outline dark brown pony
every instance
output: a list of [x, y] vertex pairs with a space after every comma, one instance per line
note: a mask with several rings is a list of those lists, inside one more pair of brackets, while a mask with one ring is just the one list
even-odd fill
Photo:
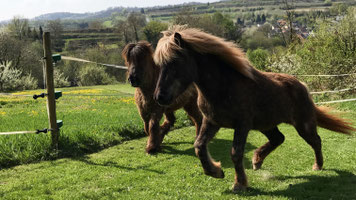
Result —
[[265, 157], [284, 142], [284, 135], [278, 130], [277, 125], [281, 123], [287, 123], [293, 125], [301, 137], [314, 149], [315, 157], [314, 170], [321, 170], [323, 163], [321, 140], [317, 133], [317, 125], [330, 130], [347, 134], [355, 130], [347, 123], [341, 119], [326, 113], [323, 109], [316, 107], [310, 97], [306, 86], [291, 75], [261, 72], [252, 67], [241, 50], [233, 43], [195, 29], [188, 28], [181, 26], [177, 26], [165, 32], [159, 42], [154, 56], [155, 62], [161, 69], [155, 92], [155, 99], [162, 105], [169, 105], [192, 83], [196, 84], [198, 91], [198, 105], [203, 114], [203, 124], [194, 145], [196, 154], [199, 158], [206, 174], [218, 178], [224, 178], [220, 163], [211, 159], [207, 146], [209, 142], [221, 127], [231, 128], [235, 130], [234, 135], [231, 155], [235, 168], [235, 182], [233, 187], [234, 191], [247, 189], [248, 184], [243, 165], [243, 158], [246, 139], [250, 129], [259, 130], [270, 140], [255, 151], [252, 161], [254, 170], [260, 169]]
[[[146, 148], [146, 153], [154, 153], [160, 150], [160, 145], [164, 137], [169, 131], [174, 124], [175, 120], [174, 112], [178, 109], [183, 108], [195, 124], [196, 128], [196, 133], [198, 135], [201, 124], [202, 117], [197, 105], [197, 90], [193, 85], [189, 86], [170, 106], [166, 107], [161, 106], [153, 100], [153, 95], [159, 73], [159, 68], [154, 64], [153, 57], [153, 52], [151, 46], [148, 42], [142, 41], [135, 44], [133, 43], [126, 45], [122, 53], [122, 55], [126, 62], [128, 69], [128, 79], [132, 86], [137, 88], [135, 92], [135, 99], [138, 110], [144, 122], [144, 128], [145, 132], [149, 137]], [[165, 120], [161, 127], [160, 125], [160, 121], [163, 115], [165, 113]]]

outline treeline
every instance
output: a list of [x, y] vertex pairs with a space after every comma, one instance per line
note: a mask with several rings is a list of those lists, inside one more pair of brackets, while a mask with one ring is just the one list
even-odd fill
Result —
[[[306, 39], [294, 36], [287, 46], [278, 46], [274, 48], [268, 49], [261, 46], [254, 50], [247, 51], [248, 59], [259, 69], [265, 71], [271, 71], [292, 74], [308, 75], [309, 74], [327, 74], [331, 75], [340, 74], [351, 74], [356, 73], [356, 26], [353, 25], [356, 23], [356, 7], [351, 7], [343, 14], [343, 19], [337, 22], [332, 19], [320, 19], [311, 35]], [[307, 82], [310, 90], [335, 90], [347, 88], [356, 88], [355, 75], [346, 76], [326, 78], [310, 77], [299, 77]], [[348, 93], [344, 93], [341, 95], [348, 95], [354, 92], [352, 90]]]
[[[52, 48], [54, 52], [85, 59], [100, 63], [107, 63], [119, 65], [124, 65], [121, 55], [121, 50], [127, 43], [147, 40], [155, 47], [160, 37], [161, 31], [166, 30], [171, 24], [179, 24], [197, 28], [239, 44], [247, 53], [248, 57], [255, 67], [265, 71], [275, 71], [296, 74], [326, 74], [351, 73], [356, 71], [355, 44], [355, 9], [342, 4], [335, 4], [327, 11], [294, 12], [290, 10], [286, 10], [285, 16], [280, 17], [264, 13], [253, 12], [237, 16], [234, 20], [229, 15], [217, 12], [210, 14], [197, 15], [188, 7], [177, 13], [169, 23], [149, 19], [142, 8], [139, 12], [123, 13], [113, 13], [110, 19], [113, 28], [108, 29], [103, 26], [103, 21], [91, 21], [82, 30], [70, 31], [64, 31], [63, 22], [59, 20], [49, 21], [37, 27], [30, 27], [28, 20], [15, 18], [5, 27], [1, 28], [0, 35], [0, 91], [10, 91], [43, 87], [43, 77], [41, 60], [42, 54], [41, 35], [43, 31], [50, 31], [52, 39]], [[55, 73], [55, 83], [57, 87], [108, 84], [125, 81], [126, 77], [125, 71], [89, 64], [65, 61], [56, 64]], [[327, 83], [312, 80], [311, 88], [316, 89], [332, 89], [349, 86], [355, 83], [347, 79], [341, 79], [337, 81], [333, 80]], [[103, 37], [105, 33], [108, 37], [108, 43], [98, 39]], [[79, 34], [71, 38], [68, 34]], [[250, 21], [254, 25], [247, 26]]]
[[30, 27], [29, 20], [15, 17], [8, 25], [0, 28], [0, 91], [10, 91], [17, 90], [34, 89], [39, 87], [43, 87], [43, 64], [41, 58], [43, 57], [42, 36], [44, 30], [52, 32], [52, 42], [54, 49], [59, 48], [63, 45], [60, 33], [61, 33], [62, 28], [58, 20], [52, 21], [48, 21], [45, 25], [45, 29], [41, 26], [37, 27]]

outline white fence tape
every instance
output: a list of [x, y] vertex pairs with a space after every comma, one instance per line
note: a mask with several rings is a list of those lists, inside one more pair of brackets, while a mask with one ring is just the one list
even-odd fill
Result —
[[318, 105], [319, 104], [325, 104], [336, 103], [343, 102], [356, 101], [356, 98], [352, 98], [354, 99], [348, 99], [338, 100], [332, 101], [322, 102], [314, 103]]
[[127, 67], [125, 66], [115, 65], [111, 64], [99, 63], [91, 61], [85, 60], [86, 59], [73, 58], [75, 57], [62, 56], [61, 58], [64, 60], [78, 61], [79, 62], [92, 63], [105, 66], [110, 67], [116, 68], [119, 69], [123, 69], [127, 70]]
[[351, 73], [349, 74], [343, 74], [327, 75], [322, 75], [324, 74], [320, 75], [300, 75], [296, 74], [292, 76], [307, 77], [338, 77], [349, 76], [356, 75], [356, 73]]
[[332, 93], [337, 93], [346, 91], [355, 90], [356, 90], [356, 88], [346, 88], [348, 89], [344, 89], [329, 91], [322, 91], [314, 92], [310, 92], [310, 94], [317, 94]]
[[37, 131], [17, 131], [13, 132], [0, 132], [0, 135], [9, 135], [24, 134], [30, 134], [37, 133]]

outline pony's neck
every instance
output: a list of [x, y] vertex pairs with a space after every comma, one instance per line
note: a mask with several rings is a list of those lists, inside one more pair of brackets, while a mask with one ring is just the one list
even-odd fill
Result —
[[209, 98], [209, 96], [214, 99], [217, 94], [225, 93], [224, 90], [228, 88], [233, 84], [243, 81], [254, 82], [250, 79], [241, 74], [224, 62], [220, 60], [217, 56], [208, 56], [199, 54], [195, 54], [196, 70], [198, 74], [194, 81], [198, 88], [201, 93], [207, 98]]

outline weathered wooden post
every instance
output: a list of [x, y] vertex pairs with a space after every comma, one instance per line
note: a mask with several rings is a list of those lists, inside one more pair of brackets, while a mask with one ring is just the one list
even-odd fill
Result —
[[50, 33], [46, 31], [43, 35], [43, 44], [44, 52], [45, 66], [46, 76], [47, 98], [47, 107], [50, 129], [51, 131], [52, 147], [54, 150], [58, 150], [59, 132], [58, 125], [57, 127], [56, 110], [55, 92], [54, 90], [53, 69], [53, 65], [51, 49]]

